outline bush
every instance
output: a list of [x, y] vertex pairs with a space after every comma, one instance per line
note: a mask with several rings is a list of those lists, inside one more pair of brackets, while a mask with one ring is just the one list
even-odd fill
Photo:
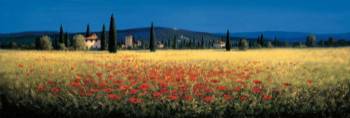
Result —
[[41, 38], [36, 39], [36, 47], [35, 45], [36, 49], [41, 50], [50, 50], [54, 47], [52, 47], [51, 38], [50, 37], [45, 35], [46, 36], [39, 37]]
[[238, 44], [239, 50], [245, 50], [249, 48], [249, 44], [247, 40], [245, 39], [241, 39], [239, 42], [239, 46]]
[[83, 35], [79, 34], [77, 36], [76, 34], [73, 38], [73, 40], [72, 45], [75, 50], [82, 50], [86, 49], [85, 42], [85, 37]]
[[67, 50], [67, 48], [64, 43], [60, 43], [58, 46], [59, 50]]

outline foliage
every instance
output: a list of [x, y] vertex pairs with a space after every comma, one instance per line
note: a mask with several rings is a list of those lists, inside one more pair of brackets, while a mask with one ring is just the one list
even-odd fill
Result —
[[82, 50], [86, 49], [85, 42], [85, 37], [82, 35], [79, 34], [74, 36], [72, 42], [73, 40], [72, 45], [75, 50]]
[[149, 48], [151, 52], [155, 52], [156, 50], [156, 44], [155, 33], [153, 24], [152, 22], [150, 29], [150, 33], [149, 36], [150, 34], [149, 42], [150, 40], [149, 47]]
[[314, 35], [309, 35], [308, 37], [307, 35], [306, 46], [311, 47], [315, 47], [316, 45], [316, 36]]
[[115, 27], [116, 27], [115, 24], [114, 16], [112, 15], [110, 19], [110, 23], [109, 36], [108, 47], [108, 51], [111, 53], [116, 53], [117, 51], [117, 42], [116, 38], [117, 36], [117, 32], [115, 31], [117, 31]]
[[52, 47], [51, 38], [48, 36], [46, 35], [41, 37], [37, 39], [36, 40], [36, 49], [41, 50], [50, 50], [54, 47]]
[[245, 39], [241, 39], [239, 42], [238, 48], [240, 49], [238, 50], [245, 50], [249, 48], [249, 42]]

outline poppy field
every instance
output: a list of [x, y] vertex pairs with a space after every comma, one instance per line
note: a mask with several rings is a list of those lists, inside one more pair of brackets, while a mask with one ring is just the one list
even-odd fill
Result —
[[47, 51], [18, 51], [0, 50], [0, 81], [1, 99], [0, 108], [2, 113], [31, 113], [37, 115], [42, 115], [62, 117], [109, 117], [113, 116], [130, 117], [226, 117], [237, 116], [241, 117], [258, 116], [277, 116], [306, 114], [310, 115], [325, 116], [334, 115], [344, 117], [349, 117], [350, 105], [350, 48], [315, 49], [268, 49], [226, 52], [222, 50], [162, 50], [152, 53], [145, 51], [120, 51], [116, 54], [110, 54], [106, 52], [83, 52]]

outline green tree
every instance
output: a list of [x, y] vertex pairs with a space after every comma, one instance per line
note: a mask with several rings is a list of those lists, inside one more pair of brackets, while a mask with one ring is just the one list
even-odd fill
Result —
[[230, 51], [231, 50], [231, 46], [230, 35], [229, 30], [227, 30], [226, 38], [226, 42], [225, 47], [226, 47], [226, 51]]
[[82, 50], [86, 49], [85, 42], [85, 37], [83, 35], [79, 34], [77, 36], [76, 34], [73, 38], [73, 40], [72, 45], [75, 50]]
[[112, 13], [110, 20], [110, 23], [109, 36], [108, 49], [110, 53], [116, 53], [117, 51], [117, 46], [116, 48], [117, 44], [117, 40], [116, 39], [117, 35], [114, 16]]
[[101, 50], [106, 50], [106, 46], [107, 48], [106, 43], [105, 30], [105, 25], [104, 23], [102, 27], [101, 38], [101, 43], [100, 41], [101, 45]]
[[309, 47], [315, 47], [316, 45], [316, 36], [312, 34], [308, 36], [307, 37], [306, 42], [306, 46]]
[[240, 40], [238, 46], [240, 51], [241, 50], [245, 50], [249, 48], [249, 42], [244, 38]]
[[46, 35], [41, 37], [37, 39], [36, 40], [36, 48], [39, 50], [50, 50], [54, 47], [52, 47], [51, 38], [48, 36]]
[[62, 23], [60, 27], [59, 38], [59, 43], [63, 43], [64, 45], [64, 37], [65, 39], [63, 26]]
[[151, 52], [155, 52], [156, 50], [155, 44], [156, 46], [155, 32], [153, 22], [151, 23], [150, 32], [150, 37], [149, 42], [150, 40], [149, 48]]

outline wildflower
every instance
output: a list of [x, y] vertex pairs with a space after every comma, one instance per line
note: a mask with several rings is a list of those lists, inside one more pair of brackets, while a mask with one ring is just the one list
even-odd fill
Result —
[[189, 101], [193, 100], [193, 97], [191, 96], [186, 96], [185, 95], [184, 100]]
[[252, 91], [254, 94], [259, 94], [260, 93], [262, 89], [258, 87], [254, 87], [253, 86]]
[[39, 84], [37, 87], [37, 91], [40, 92], [46, 91], [45, 90], [45, 86], [43, 84]]
[[283, 83], [283, 86], [288, 87], [292, 85], [289, 83]]
[[97, 72], [96, 75], [99, 79], [102, 79], [103, 77], [103, 73], [101, 72]]
[[140, 89], [144, 91], [146, 91], [149, 87], [149, 85], [145, 83], [144, 83], [140, 85], [139, 88]]
[[108, 94], [108, 99], [111, 100], [119, 100], [121, 97], [115, 94]]
[[312, 80], [307, 80], [308, 87], [309, 86], [311, 86], [313, 82]]
[[169, 97], [168, 95], [168, 99], [174, 101], [178, 99], [178, 97], [174, 95], [170, 95]]
[[248, 98], [249, 97], [245, 95], [241, 95], [243, 96], [240, 96], [240, 101], [243, 102], [241, 101], [246, 101]]
[[241, 87], [239, 86], [238, 86], [234, 88], [234, 91], [237, 92], [241, 91]]
[[203, 98], [204, 102], [209, 103], [211, 103], [213, 101], [214, 97], [212, 96], [206, 96]]
[[263, 95], [262, 99], [265, 101], [270, 101], [272, 98], [272, 96], [268, 95]]
[[226, 86], [219, 86], [218, 85], [217, 90], [223, 91], [227, 89]]
[[161, 93], [159, 92], [154, 92], [152, 95], [155, 97], [160, 97], [161, 95]]
[[261, 84], [262, 82], [259, 80], [253, 80], [253, 83], [257, 84]]
[[131, 94], [135, 94], [139, 91], [136, 89], [131, 89], [129, 93]]
[[106, 93], [110, 93], [114, 90], [110, 88], [106, 88], [102, 90]]
[[25, 66], [23, 64], [19, 64], [17, 65], [19, 68], [23, 68]]
[[137, 104], [142, 102], [144, 100], [134, 97], [132, 97], [128, 99], [128, 102], [133, 104]]
[[224, 94], [223, 97], [226, 101], [233, 99], [231, 98], [233, 97], [227, 94]]
[[57, 87], [53, 87], [52, 89], [51, 87], [51, 93], [58, 93], [62, 90], [61, 89]]

